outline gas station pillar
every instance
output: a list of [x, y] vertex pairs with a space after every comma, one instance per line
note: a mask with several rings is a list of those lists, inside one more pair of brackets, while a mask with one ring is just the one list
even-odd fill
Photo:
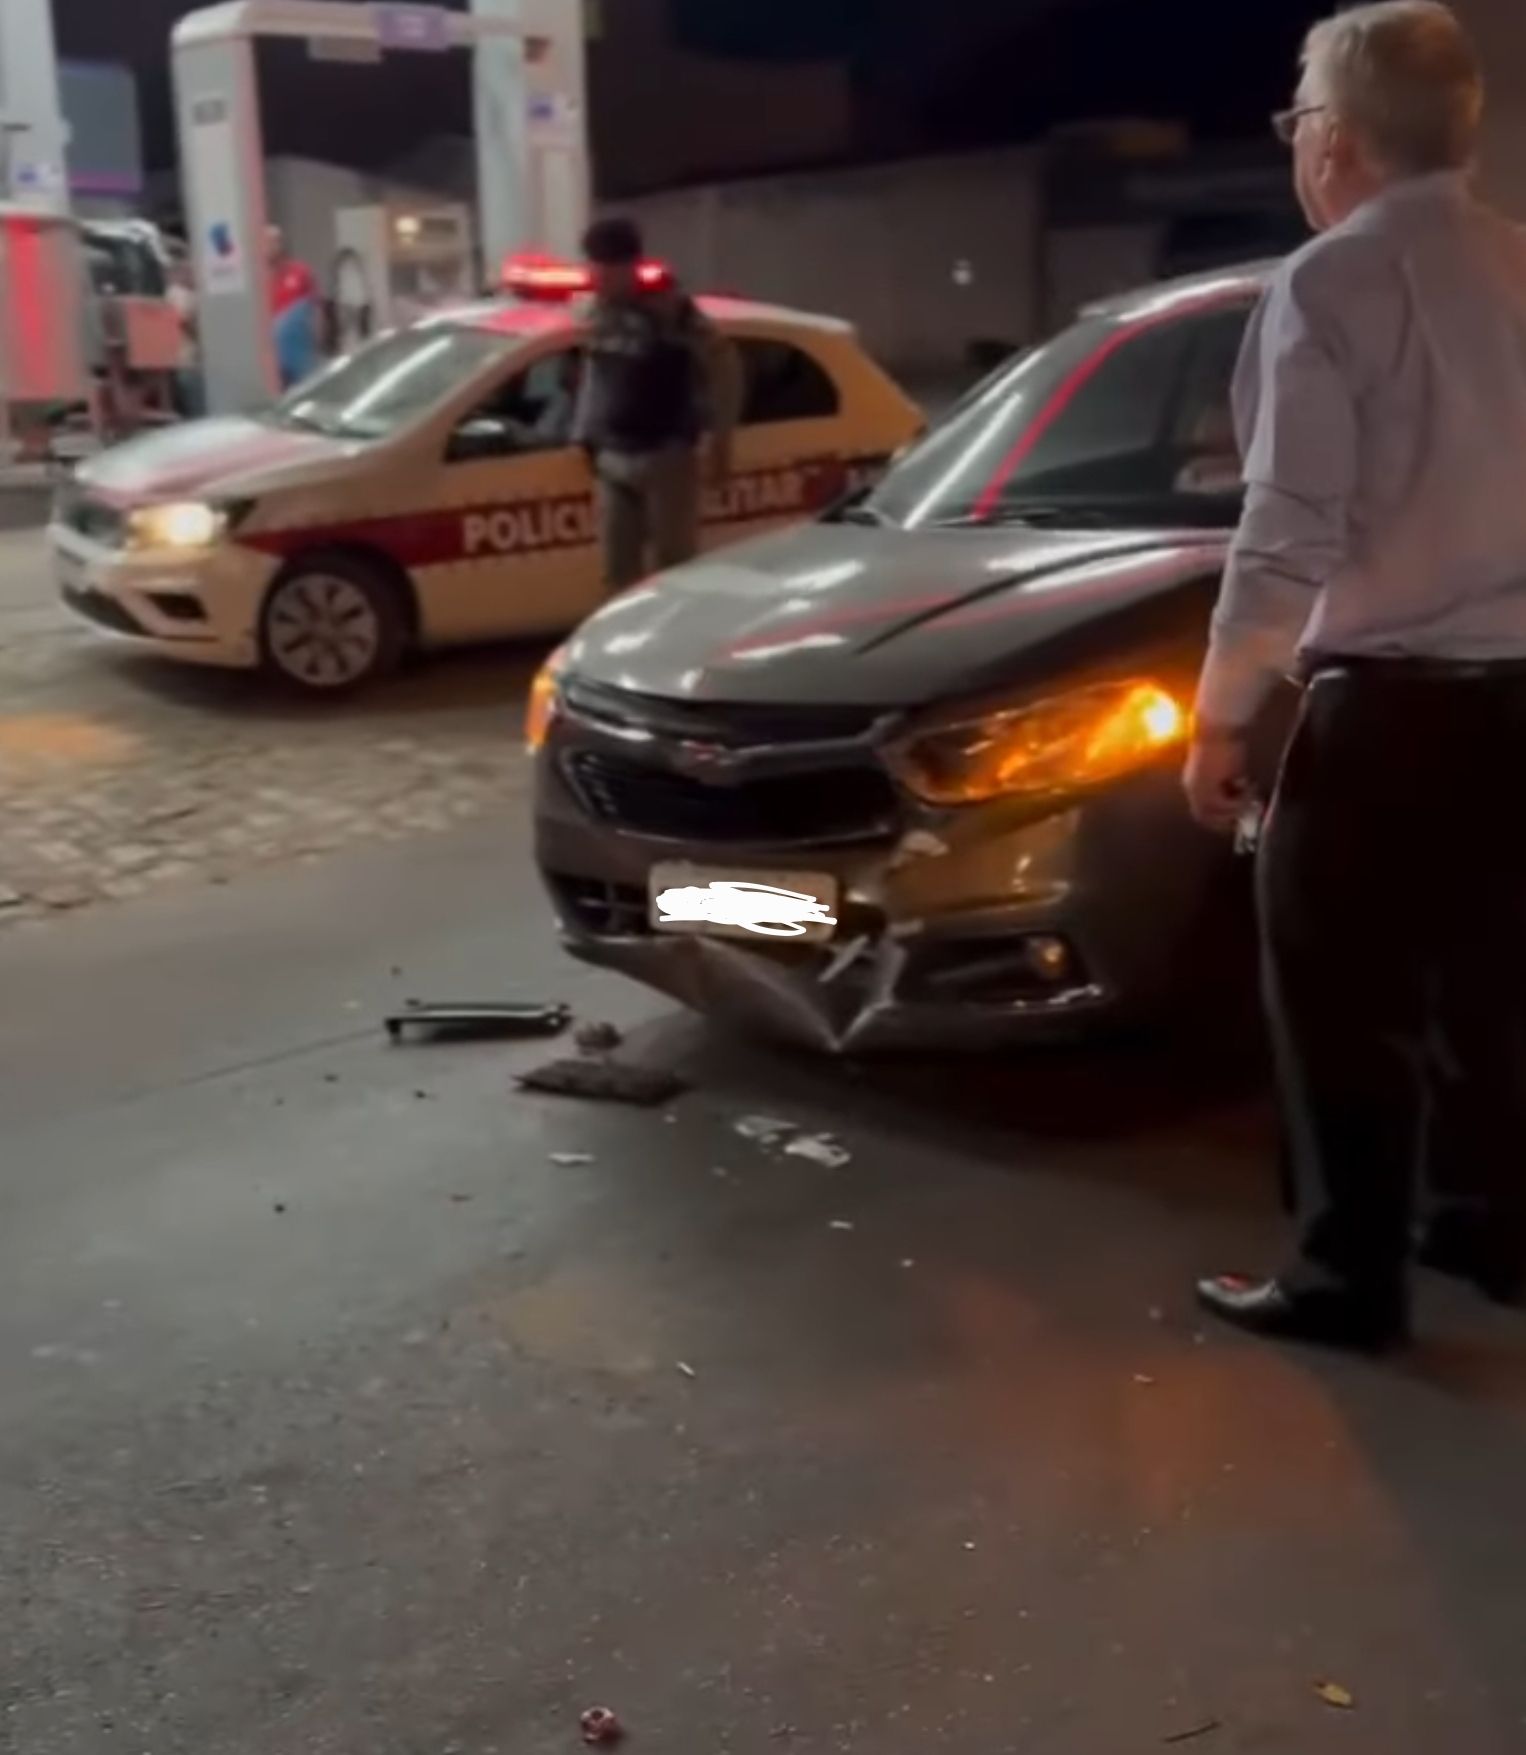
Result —
[[473, 17], [514, 27], [513, 34], [485, 35], [476, 50], [475, 99], [482, 253], [490, 274], [510, 251], [534, 248], [569, 257], [577, 252], [591, 203], [587, 118], [585, 0], [471, 0]]
[[52, 15], [52, 0], [0, 0], [0, 173], [0, 196], [56, 213], [68, 212], [67, 131], [61, 110]]

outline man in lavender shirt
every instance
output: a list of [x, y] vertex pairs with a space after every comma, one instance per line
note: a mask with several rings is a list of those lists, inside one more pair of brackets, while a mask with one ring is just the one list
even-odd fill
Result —
[[1200, 1299], [1219, 1316], [1259, 1333], [1380, 1349], [1407, 1338], [1409, 1269], [1422, 1176], [1446, 1193], [1421, 1244], [1421, 1258], [1510, 1303], [1526, 1291], [1526, 465], [1526, 234], [1477, 201], [1468, 187], [1484, 100], [1473, 48], [1449, 8], [1429, 0], [1390, 0], [1341, 13], [1310, 32], [1296, 104], [1277, 123], [1293, 150], [1298, 194], [1318, 237], [1278, 271], [1249, 332], [1235, 392], [1248, 495], [1214, 622], [1185, 784], [1194, 814], [1208, 827], [1230, 830], [1251, 803], [1245, 734], [1280, 677], [1293, 673], [1307, 689], [1263, 837], [1259, 881], [1268, 1006], [1303, 1229], [1295, 1265], [1274, 1279], [1212, 1278], [1199, 1284]]

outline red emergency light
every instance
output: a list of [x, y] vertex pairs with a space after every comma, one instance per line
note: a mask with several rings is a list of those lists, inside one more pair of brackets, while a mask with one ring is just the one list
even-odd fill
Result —
[[[506, 258], [501, 279], [504, 290], [521, 299], [545, 302], [562, 302], [591, 293], [593, 289], [592, 271], [586, 266], [535, 253], [515, 253]], [[649, 260], [638, 265], [636, 272], [638, 285], [648, 291], [671, 285], [671, 271], [663, 264]]]

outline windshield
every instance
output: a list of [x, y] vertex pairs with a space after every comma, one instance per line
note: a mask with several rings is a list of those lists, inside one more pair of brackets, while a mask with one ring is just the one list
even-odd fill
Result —
[[333, 363], [289, 393], [276, 405], [272, 416], [278, 424], [358, 440], [379, 440], [402, 430], [475, 381], [493, 362], [507, 358], [514, 344], [506, 338], [483, 330], [451, 324], [434, 324], [385, 335]]
[[1000, 369], [955, 406], [858, 507], [844, 515], [909, 529], [1025, 522], [1069, 526], [1149, 524], [1231, 526], [1239, 513], [1240, 479], [1230, 389], [1250, 306], [1241, 299], [1196, 306], [1166, 317], [1091, 318]]

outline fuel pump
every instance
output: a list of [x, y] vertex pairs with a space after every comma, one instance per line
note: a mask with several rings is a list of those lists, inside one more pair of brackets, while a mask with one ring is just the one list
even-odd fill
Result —
[[335, 351], [348, 351], [373, 334], [414, 320], [442, 307], [471, 297], [477, 289], [477, 249], [470, 211], [460, 203], [431, 207], [395, 203], [343, 209], [336, 216], [336, 253], [329, 284], [330, 318]]

